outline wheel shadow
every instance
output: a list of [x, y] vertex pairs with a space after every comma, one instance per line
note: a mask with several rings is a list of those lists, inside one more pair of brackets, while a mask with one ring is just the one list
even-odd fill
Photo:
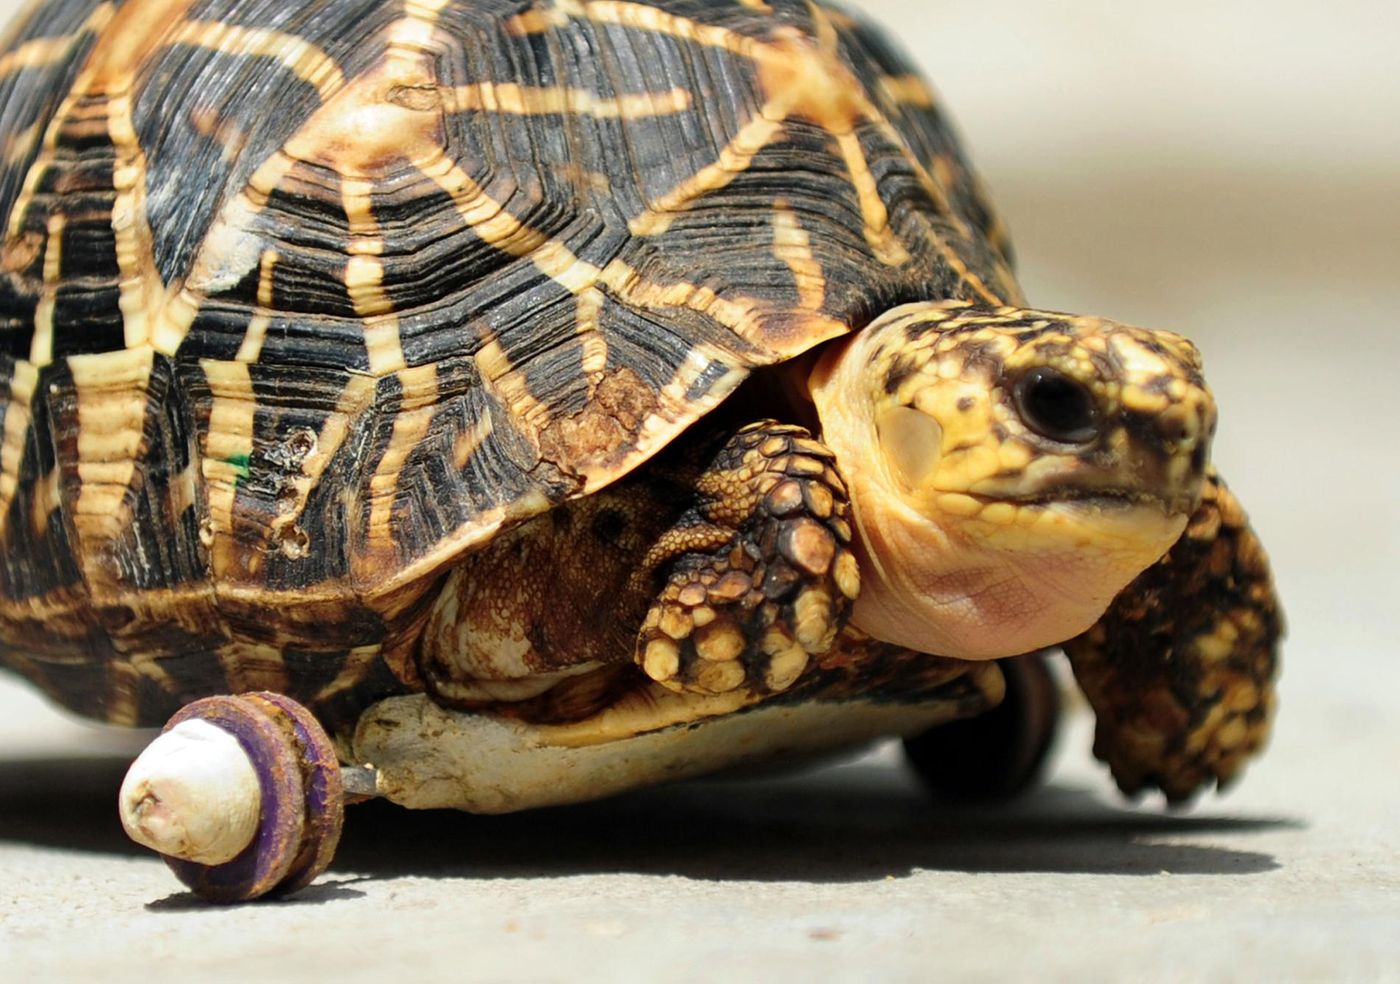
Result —
[[[1267, 852], [1218, 845], [1180, 842], [1184, 839], [1305, 827], [1297, 818], [1211, 814], [1169, 815], [1110, 805], [1085, 789], [1053, 784], [1014, 804], [996, 808], [958, 809], [932, 803], [900, 768], [884, 760], [869, 760], [780, 779], [710, 781], [653, 789], [597, 803], [495, 817], [440, 811], [412, 812], [379, 801], [351, 807], [333, 873], [374, 880], [412, 876], [473, 879], [551, 877], [625, 872], [724, 881], [863, 882], [906, 876], [917, 870], [1122, 875], [1246, 875], [1277, 870], [1281, 865]], [[0, 761], [0, 842], [109, 855], [149, 856], [122, 834], [115, 812], [116, 793], [127, 763], [125, 757]], [[346, 891], [322, 901], [358, 894]]]

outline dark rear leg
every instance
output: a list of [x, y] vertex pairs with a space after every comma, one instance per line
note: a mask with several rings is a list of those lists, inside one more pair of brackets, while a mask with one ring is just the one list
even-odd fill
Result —
[[1005, 679], [1005, 695], [999, 705], [977, 716], [959, 719], [905, 740], [905, 751], [912, 766], [938, 800], [977, 803], [1009, 800], [1036, 786], [1053, 745], [1061, 710], [1060, 692], [1042, 654], [1031, 654], [998, 661]]

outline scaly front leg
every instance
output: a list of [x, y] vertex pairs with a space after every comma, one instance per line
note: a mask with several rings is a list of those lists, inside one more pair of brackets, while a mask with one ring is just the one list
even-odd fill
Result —
[[694, 502], [656, 542], [640, 565], [637, 576], [659, 584], [659, 591], [644, 620], [637, 640], [636, 659], [648, 676], [671, 689], [721, 694], [744, 686], [761, 694], [790, 688], [807, 667], [811, 657], [828, 651], [848, 617], [860, 583], [850, 543], [846, 490], [834, 467], [834, 455], [801, 428], [766, 420], [740, 429], [703, 467], [693, 482]]
[[1094, 754], [1109, 764], [1120, 787], [1129, 794], [1157, 786], [1173, 801], [1185, 800], [1210, 780], [1226, 785], [1267, 739], [1275, 697], [1274, 687], [1283, 622], [1266, 555], [1236, 498], [1213, 471], [1207, 476], [1202, 501], [1180, 539], [1160, 561], [1145, 571], [1120, 594], [1097, 625], [1064, 645], [1077, 677], [1098, 717]]
[[811, 655], [827, 651], [848, 617], [860, 581], [849, 545], [846, 493], [829, 451], [800, 428], [766, 421], [728, 432], [712, 430], [688, 436], [630, 477], [502, 535], [454, 569], [446, 580], [425, 631], [419, 666], [426, 684], [439, 702], [465, 708], [512, 702], [521, 713], [537, 713], [524, 702], [567, 693], [568, 708], [547, 713], [577, 719], [605, 704], [629, 681], [615, 672], [616, 664], [636, 662], [648, 676], [673, 690], [715, 694], [745, 688], [758, 695], [785, 690], [801, 675]]

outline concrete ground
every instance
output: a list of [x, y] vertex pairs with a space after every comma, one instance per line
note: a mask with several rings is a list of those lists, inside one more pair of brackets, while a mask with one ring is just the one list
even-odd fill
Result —
[[867, 0], [862, 4], [901, 33], [953, 105], [1017, 238], [1028, 294], [1040, 304], [1180, 329], [1200, 342], [1223, 413], [1216, 460], [1247, 504], [1272, 553], [1291, 624], [1274, 745], [1237, 789], [1180, 814], [1122, 802], [1087, 754], [1089, 721], [1073, 720], [1041, 794], [1003, 812], [955, 813], [929, 807], [888, 748], [854, 764], [784, 781], [684, 785], [579, 808], [503, 818], [416, 814], [371, 805], [352, 811], [337, 865], [317, 886], [288, 902], [215, 910], [194, 904], [158, 862], [125, 842], [114, 817], [115, 786], [139, 740], [67, 720], [11, 681], [0, 683], [0, 976], [6, 980], [301, 977], [517, 980], [1400, 980], [1400, 578], [1400, 467], [1395, 429], [1400, 337], [1400, 89], [1394, 67], [1395, 7], [1378, 2], [1133, 4]]

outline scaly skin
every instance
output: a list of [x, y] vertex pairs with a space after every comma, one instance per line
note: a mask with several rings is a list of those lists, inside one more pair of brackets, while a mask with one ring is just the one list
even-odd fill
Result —
[[1274, 682], [1284, 625], [1265, 552], [1234, 495], [1213, 471], [1207, 477], [1203, 498], [1179, 541], [1168, 554], [1133, 581], [1093, 628], [1063, 646], [1098, 717], [1094, 754], [1109, 764], [1119, 785], [1128, 795], [1157, 786], [1173, 801], [1183, 801], [1213, 781], [1226, 786], [1267, 740], [1275, 703]]
[[[437, 698], [457, 706], [529, 701], [573, 678], [564, 688], [575, 718], [594, 711], [631, 686], [598, 668], [633, 661], [652, 679], [670, 689], [705, 695], [744, 689], [762, 695], [786, 690], [804, 673], [812, 656], [827, 652], [847, 619], [859, 588], [859, 574], [851, 552], [845, 488], [833, 465], [833, 454], [798, 426], [763, 421], [736, 428], [733, 434], [708, 428], [680, 442], [643, 472], [526, 525], [472, 556], [449, 577], [427, 626], [420, 656], [421, 675]], [[535, 701], [534, 708], [549, 704], [548, 718], [560, 717], [557, 701]]]
[[745, 686], [759, 692], [782, 692], [803, 674], [812, 656], [829, 651], [859, 591], [858, 569], [849, 548], [851, 532], [845, 486], [836, 473], [834, 455], [801, 428], [766, 420], [740, 429], [696, 480], [698, 502], [643, 558], [643, 569], [664, 568], [665, 585], [641, 628], [636, 658], [649, 677], [671, 688], [716, 694]]

